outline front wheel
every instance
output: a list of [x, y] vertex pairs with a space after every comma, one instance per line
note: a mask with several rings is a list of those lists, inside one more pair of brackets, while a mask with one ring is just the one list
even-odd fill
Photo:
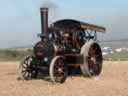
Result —
[[57, 83], [62, 83], [66, 80], [67, 74], [67, 69], [65, 64], [64, 59], [62, 56], [56, 56], [56, 58], [55, 56], [51, 62], [49, 72], [50, 78], [52, 82]]
[[30, 80], [37, 77], [38, 71], [33, 63], [33, 56], [27, 56], [24, 58], [23, 59], [20, 64], [19, 67], [19, 79], [22, 80]]

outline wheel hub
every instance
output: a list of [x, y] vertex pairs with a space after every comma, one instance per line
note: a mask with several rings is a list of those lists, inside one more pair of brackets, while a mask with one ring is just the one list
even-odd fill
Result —
[[96, 58], [95, 57], [91, 57], [90, 59], [95, 65], [96, 63]]
[[62, 68], [59, 68], [58, 71], [60, 73], [64, 72], [63, 71]]
[[31, 72], [31, 68], [29, 67], [27, 67], [26, 71], [29, 72]]

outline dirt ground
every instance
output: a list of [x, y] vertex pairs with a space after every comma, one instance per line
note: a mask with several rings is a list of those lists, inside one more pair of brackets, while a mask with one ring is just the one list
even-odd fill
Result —
[[17, 78], [17, 74], [18, 66], [19, 62], [0, 62], [0, 96], [128, 96], [128, 61], [113, 61], [109, 62], [104, 62], [104, 64], [102, 72], [99, 78], [93, 79], [86, 78], [82, 76], [78, 76], [68, 77], [65, 83], [61, 84], [53, 84], [49, 81], [43, 80], [42, 79], [26, 81], [18, 81]]

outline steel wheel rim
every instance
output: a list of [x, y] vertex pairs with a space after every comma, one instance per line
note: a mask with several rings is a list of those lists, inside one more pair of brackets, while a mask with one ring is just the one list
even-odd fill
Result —
[[88, 66], [88, 70], [91, 76], [98, 76], [100, 74], [102, 66], [102, 53], [99, 45], [95, 43], [92, 45], [91, 46], [89, 49], [87, 60]]
[[33, 75], [31, 75], [35, 73], [35, 70], [33, 70], [31, 64], [32, 66], [32, 57], [27, 57], [22, 64], [22, 68], [21, 71], [22, 75], [25, 79], [26, 80], [32, 79], [33, 77]]

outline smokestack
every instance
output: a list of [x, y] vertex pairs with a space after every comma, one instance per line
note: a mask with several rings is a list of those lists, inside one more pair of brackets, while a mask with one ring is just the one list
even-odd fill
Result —
[[46, 33], [48, 30], [48, 8], [46, 7], [42, 7], [40, 8], [41, 20], [41, 30], [42, 34], [46, 34]]

